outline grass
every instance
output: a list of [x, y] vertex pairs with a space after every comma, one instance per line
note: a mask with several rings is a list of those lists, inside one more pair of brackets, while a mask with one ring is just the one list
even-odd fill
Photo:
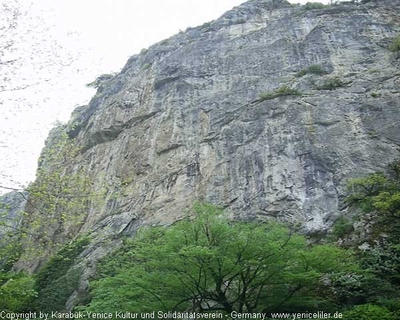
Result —
[[318, 65], [311, 65], [304, 69], [303, 69], [296, 74], [296, 77], [301, 77], [307, 74], [323, 75], [328, 73], [322, 66]]
[[109, 74], [103, 74], [97, 77], [93, 82], [86, 84], [86, 87], [92, 88], [96, 88], [96, 89], [100, 87], [100, 85], [106, 81], [110, 80], [116, 76], [118, 74], [116, 73], [113, 73]]
[[204, 29], [209, 27], [213, 21], [209, 21], [211, 22], [207, 22], [200, 26], [200, 29]]
[[331, 6], [327, 5], [326, 5], [322, 3], [318, 2], [307, 2], [303, 7], [303, 9], [308, 10], [323, 9]]
[[282, 96], [287, 96], [292, 95], [299, 96], [302, 94], [296, 89], [294, 89], [287, 86], [281, 86], [281, 87], [274, 91], [273, 92], [263, 93], [262, 93], [259, 98], [261, 102], [262, 101], [273, 99]]
[[150, 68], [151, 66], [151, 64], [150, 63], [146, 63], [142, 66], [141, 70], [146, 70]]
[[389, 50], [392, 52], [399, 52], [400, 50], [400, 35], [399, 35], [395, 37], [392, 42], [390, 46], [389, 45]]
[[339, 78], [338, 77], [334, 77], [334, 78], [327, 79], [323, 84], [323, 85], [316, 88], [319, 90], [333, 90], [339, 87], [343, 87], [346, 83]]

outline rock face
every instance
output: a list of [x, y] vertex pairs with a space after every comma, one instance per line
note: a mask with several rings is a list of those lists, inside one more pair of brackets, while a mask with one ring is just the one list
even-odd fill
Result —
[[[400, 0], [369, 1], [363, 4], [342, 4], [318, 10], [305, 10], [301, 5], [291, 5], [283, 0], [253, 0], [231, 10], [215, 21], [182, 32], [131, 57], [120, 73], [112, 77], [105, 77], [88, 106], [81, 107], [74, 112], [70, 124], [69, 136], [82, 146], [82, 153], [70, 161], [72, 167], [85, 169], [91, 175], [94, 190], [106, 190], [102, 200], [92, 203], [80, 232], [94, 230], [99, 243], [118, 234], [133, 234], [140, 224], [170, 224], [183, 216], [196, 199], [225, 206], [234, 218], [247, 220], [275, 218], [300, 224], [308, 231], [317, 231], [328, 227], [344, 208], [342, 201], [347, 180], [384, 167], [397, 156], [400, 143], [400, 54], [388, 50], [391, 40], [400, 33]], [[94, 245], [82, 254], [93, 261], [102, 256], [118, 244], [118, 239], [106, 246]], [[86, 265], [86, 278], [92, 270]]]
[[22, 213], [24, 212], [28, 197], [28, 194], [25, 192], [14, 192], [16, 191], [2, 195], [0, 198], [0, 240], [2, 235], [6, 232], [11, 231], [19, 226], [22, 220]]
[[[340, 211], [343, 188], [348, 178], [381, 168], [395, 157], [400, 143], [400, 110], [399, 97], [400, 75], [398, 54], [388, 51], [390, 40], [400, 32], [400, 1], [373, 1], [362, 4], [344, 4], [321, 10], [306, 10], [300, 6], [292, 6], [284, 0], [260, 0], [248, 2], [226, 13], [218, 20], [176, 35], [131, 58], [119, 74], [101, 84], [97, 93], [88, 106], [77, 111], [72, 121], [76, 127], [70, 134], [84, 146], [84, 153], [76, 165], [88, 167], [97, 185], [106, 184], [109, 191], [107, 205], [90, 211], [85, 228], [89, 229], [102, 217], [113, 215], [139, 217], [148, 223], [170, 223], [176, 220], [196, 198], [227, 207], [236, 218], [249, 219], [273, 217], [302, 223], [308, 230], [325, 228]], [[302, 96], [282, 96], [267, 100], [259, 99], [263, 93], [273, 92], [282, 86], [297, 89]], [[317, 75], [310, 72], [301, 77], [296, 73], [316, 64], [327, 74]]]

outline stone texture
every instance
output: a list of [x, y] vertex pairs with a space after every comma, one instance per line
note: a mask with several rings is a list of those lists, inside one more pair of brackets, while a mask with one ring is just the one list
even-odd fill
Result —
[[4, 194], [0, 198], [0, 238], [3, 234], [3, 233], [15, 230], [20, 224], [23, 218], [22, 213], [24, 212], [28, 197], [28, 194], [25, 192], [20, 192], [15, 191]]
[[[132, 235], [141, 224], [170, 224], [185, 215], [195, 200], [202, 200], [224, 206], [235, 219], [254, 220], [273, 218], [301, 224], [307, 232], [320, 231], [330, 227], [332, 221], [346, 209], [342, 201], [347, 180], [382, 168], [397, 156], [400, 143], [400, 56], [387, 50], [390, 40], [400, 33], [400, 0], [369, 1], [363, 4], [342, 4], [325, 9], [305, 11], [300, 5], [291, 5], [283, 0], [253, 0], [231, 10], [217, 20], [175, 35], [130, 58], [120, 73], [102, 82], [90, 103], [76, 110], [69, 125], [69, 135], [83, 147], [82, 152], [70, 165], [90, 171], [95, 190], [107, 190], [101, 201], [93, 202], [80, 232], [94, 230], [95, 242], [82, 255], [86, 270], [81, 289], [85, 288], [86, 279], [94, 272], [93, 263], [119, 244], [118, 234]], [[282, 86], [298, 89], [302, 96], [282, 96], [268, 100], [260, 99], [261, 94], [275, 91]], [[323, 75], [308, 74], [298, 78], [297, 73], [311, 65], [319, 65], [328, 73]], [[324, 88], [331, 79], [340, 79], [341, 87]]]
[[[300, 6], [292, 6], [285, 1], [263, 1], [250, 1], [228, 12], [217, 20], [179, 34], [149, 48], [146, 52], [133, 56], [119, 74], [103, 83], [88, 106], [77, 111], [72, 122], [79, 128], [73, 134], [85, 149], [79, 164], [90, 168], [97, 185], [106, 184], [109, 188], [107, 206], [92, 210], [86, 226], [88, 230], [101, 217], [127, 212], [142, 217], [145, 223], [170, 223], [179, 218], [195, 199], [202, 199], [228, 208], [239, 219], [263, 219], [268, 216], [301, 223], [308, 230], [326, 228], [339, 213], [344, 186], [348, 178], [381, 168], [396, 156], [400, 140], [399, 86], [400, 76], [398, 55], [387, 50], [391, 38], [400, 32], [400, 1], [372, 1], [365, 4], [344, 4], [326, 9], [306, 11]], [[298, 89], [303, 96], [286, 96], [261, 102], [260, 94], [273, 91], [283, 85]], [[321, 76], [309, 74], [296, 78], [296, 73], [313, 64], [321, 65], [329, 74]], [[345, 85], [332, 90], [322, 90], [324, 83], [333, 78], [339, 78]]]

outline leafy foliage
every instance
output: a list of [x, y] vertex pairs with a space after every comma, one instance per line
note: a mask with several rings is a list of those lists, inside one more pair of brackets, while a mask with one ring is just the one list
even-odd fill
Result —
[[32, 276], [27, 275], [23, 273], [9, 272], [0, 272], [0, 310], [8, 312], [19, 312], [28, 311], [34, 300], [37, 294], [34, 288], [34, 280]]
[[70, 162], [79, 155], [80, 149], [73, 140], [68, 138], [64, 125], [60, 125], [51, 131], [49, 138], [39, 160], [39, 167], [36, 181], [28, 187], [27, 209], [30, 214], [23, 213], [23, 222], [16, 227], [9, 224], [2, 224], [0, 240], [0, 278], [5, 280], [0, 281], [0, 293], [4, 299], [3, 309], [13, 311], [37, 309], [43, 311], [58, 311], [64, 309], [66, 301], [77, 287], [82, 271], [78, 268], [72, 268], [78, 255], [89, 241], [88, 237], [82, 237], [61, 248], [45, 265], [35, 277], [21, 275], [12, 271], [13, 264], [19, 259], [26, 261], [33, 259], [44, 258], [58, 249], [62, 243], [72, 238], [76, 229], [81, 223], [88, 206], [94, 195], [91, 191], [91, 185], [89, 177], [83, 171], [71, 169]]
[[85, 236], [75, 240], [71, 243], [66, 245], [46, 263], [44, 267], [40, 269], [35, 279], [35, 287], [38, 293], [38, 297], [36, 301], [36, 308], [41, 311], [58, 311], [63, 310], [66, 302], [69, 297], [77, 287], [80, 276], [83, 271], [78, 268], [72, 268], [76, 262], [79, 254], [83, 251], [85, 247], [90, 241], [89, 237]]
[[389, 47], [389, 50], [393, 52], [399, 52], [400, 50], [400, 35], [399, 35], [395, 37]]
[[375, 237], [386, 234], [390, 241], [399, 242], [400, 234], [400, 188], [399, 167], [400, 159], [389, 165], [390, 172], [388, 176], [381, 172], [371, 174], [365, 177], [351, 180], [348, 187], [350, 193], [346, 200], [351, 205], [361, 208], [364, 213], [369, 213], [373, 223], [373, 233]]
[[344, 313], [343, 319], [348, 320], [396, 320], [393, 314], [386, 308], [375, 305], [369, 304], [357, 306], [351, 310]]
[[[362, 241], [368, 243], [367, 249], [359, 250], [358, 256], [361, 266], [371, 274], [363, 284], [364, 297], [363, 302], [368, 302], [387, 307], [392, 311], [397, 311], [400, 304], [397, 297], [400, 295], [400, 228], [400, 160], [396, 160], [388, 165], [388, 171], [386, 174], [382, 172], [376, 172], [361, 178], [351, 180], [348, 187], [349, 195], [346, 199], [351, 206], [361, 209], [361, 213], [358, 219], [364, 225], [368, 225], [368, 229]], [[356, 243], [355, 246], [360, 245]]]
[[342, 238], [350, 234], [354, 231], [353, 222], [351, 219], [342, 216], [337, 220], [335, 222], [333, 226], [331, 234], [335, 240]]
[[296, 74], [297, 77], [301, 77], [307, 74], [322, 75], [329, 73], [319, 65], [311, 65], [304, 69], [303, 69]]
[[111, 73], [113, 74], [103, 74], [97, 77], [93, 82], [86, 84], [87, 87], [92, 88], [96, 88], [96, 89], [100, 87], [103, 83], [108, 81], [115, 77], [116, 75], [116, 73]]
[[322, 3], [318, 2], [308, 2], [302, 7], [304, 10], [308, 10], [323, 9], [329, 7], [329, 5], [326, 5]]
[[276, 90], [272, 92], [266, 93], [261, 94], [259, 100], [262, 101], [273, 99], [282, 96], [286, 96], [293, 95], [298, 96], [302, 94], [296, 89], [291, 88], [287, 86], [282, 86]]
[[315, 310], [322, 307], [332, 307], [332, 303], [324, 297], [317, 295], [319, 291], [330, 291], [321, 279], [336, 273], [344, 273], [354, 269], [351, 253], [328, 245], [309, 247], [304, 237], [295, 234], [280, 224], [272, 223], [259, 225], [251, 223], [230, 222], [223, 218], [221, 210], [206, 204], [197, 204], [194, 208], [196, 215], [195, 219], [182, 221], [168, 228], [154, 228], [142, 229], [134, 240], [128, 240], [122, 249], [104, 261], [100, 268], [99, 278], [91, 284], [92, 302], [81, 310], [88, 311], [103, 310], [109, 312], [117, 310], [139, 310], [143, 312], [155, 310], [171, 311], [182, 311], [189, 310], [207, 312], [219, 310], [228, 314], [232, 311], [269, 312], [284, 310]]
[[333, 90], [340, 87], [343, 87], [346, 83], [338, 77], [334, 77], [326, 80], [325, 81], [322, 85], [317, 87], [318, 90]]
[[[67, 239], [73, 237], [73, 230], [81, 225], [84, 215], [95, 195], [91, 190], [91, 181], [88, 175], [82, 169], [73, 169], [70, 165], [71, 161], [79, 155], [80, 149], [73, 140], [68, 137], [64, 126], [59, 126], [52, 131], [39, 160], [39, 166], [35, 182], [28, 187], [29, 199], [27, 209], [35, 214], [25, 214], [22, 235], [25, 239], [24, 255], [28, 258], [32, 253], [40, 254], [40, 250], [57, 249], [60, 243], [64, 243], [66, 239], [62, 238], [58, 239], [57, 235], [61, 236], [62, 232], [67, 233]], [[34, 242], [29, 246], [31, 237]]]

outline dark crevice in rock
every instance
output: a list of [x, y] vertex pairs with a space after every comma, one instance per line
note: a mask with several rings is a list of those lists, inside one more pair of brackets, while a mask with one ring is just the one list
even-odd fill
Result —
[[143, 122], [157, 115], [161, 111], [156, 111], [143, 115], [133, 117], [126, 122], [122, 124], [118, 125], [114, 125], [108, 128], [104, 128], [100, 131], [95, 132], [91, 134], [85, 147], [83, 147], [82, 152], [84, 152], [93, 147], [99, 144], [112, 141], [116, 139], [123, 131], [135, 125], [138, 125]]
[[182, 144], [173, 144], [169, 146], [168, 147], [157, 152], [158, 155], [161, 155], [167, 153], [171, 151], [179, 148], [183, 146]]

